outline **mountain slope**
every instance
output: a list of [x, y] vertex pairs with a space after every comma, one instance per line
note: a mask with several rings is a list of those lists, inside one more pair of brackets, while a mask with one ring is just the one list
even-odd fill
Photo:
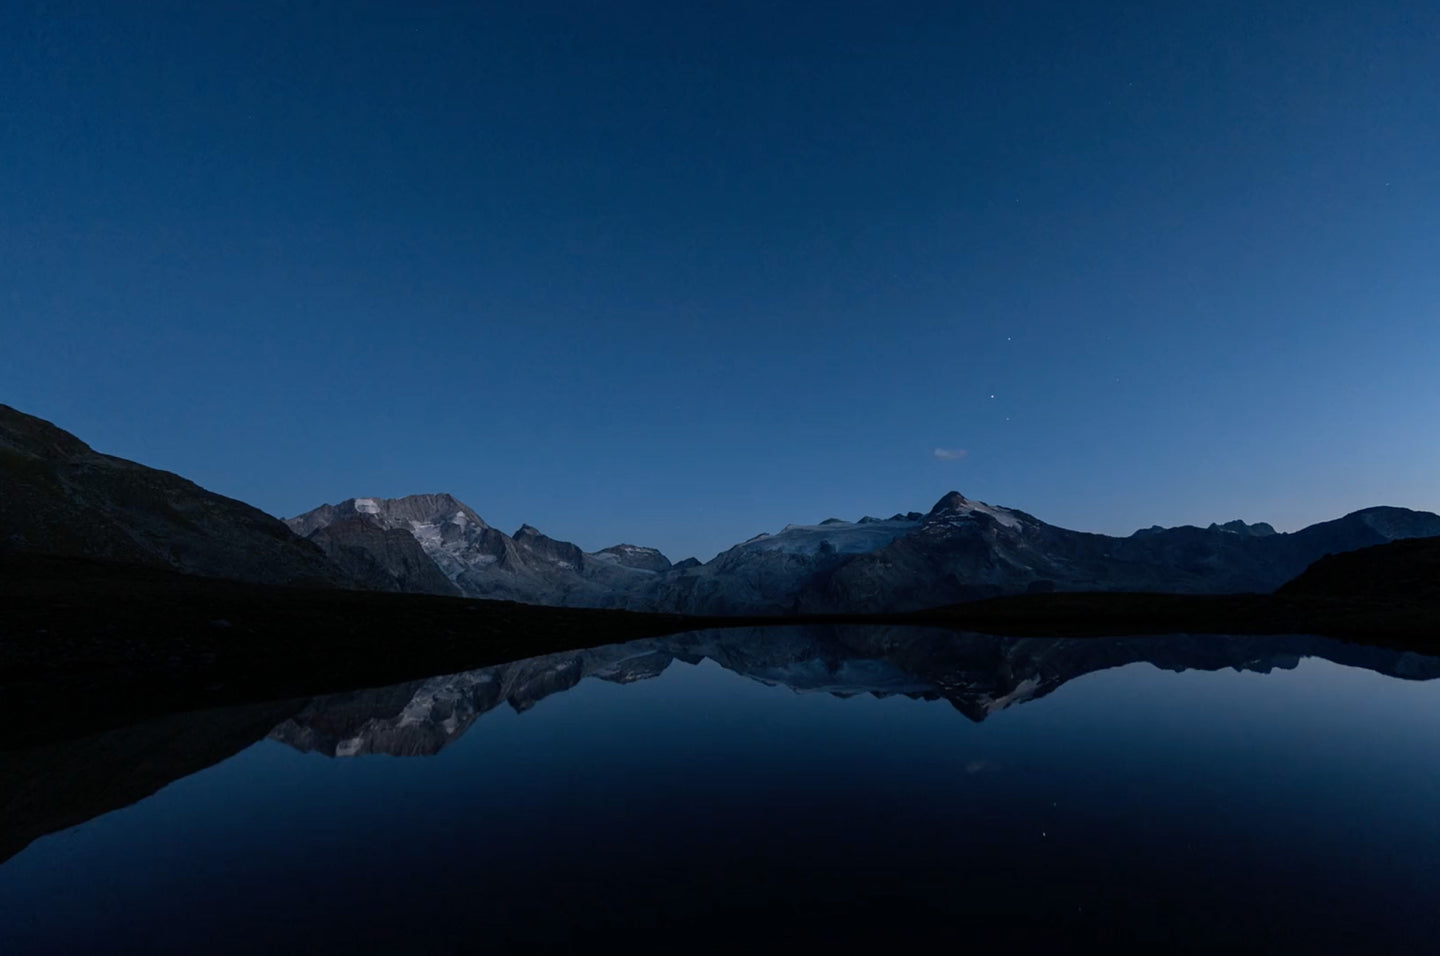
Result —
[[317, 545], [334, 564], [357, 581], [373, 590], [458, 596], [461, 592], [440, 570], [412, 534], [399, 528], [385, 529], [361, 515], [343, 516], [312, 532], [307, 539]]
[[95, 451], [79, 439], [48, 422], [0, 404], [0, 551], [93, 558], [174, 569], [185, 573], [265, 583], [354, 586], [354, 581], [328, 560], [318, 547], [297, 537], [282, 522], [242, 502], [212, 493], [181, 477]]

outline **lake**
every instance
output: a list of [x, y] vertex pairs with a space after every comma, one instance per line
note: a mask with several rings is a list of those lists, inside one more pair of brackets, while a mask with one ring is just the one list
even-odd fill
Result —
[[635, 950], [769, 951], [924, 943], [1023, 947], [1390, 952], [1430, 950], [1440, 923], [1440, 658], [1309, 637], [1004, 638], [916, 628], [792, 628], [697, 632], [547, 657], [373, 690], [174, 716], [0, 758], [0, 953], [472, 952], [510, 944], [542, 949], [611, 943]]

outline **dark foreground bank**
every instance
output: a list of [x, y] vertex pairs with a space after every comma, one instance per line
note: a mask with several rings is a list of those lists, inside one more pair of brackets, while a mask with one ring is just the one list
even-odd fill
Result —
[[1440, 539], [1419, 539], [1328, 557], [1273, 595], [1210, 596], [1112, 593], [1055, 593], [991, 599], [911, 614], [771, 618], [691, 616], [537, 606], [460, 598], [261, 585], [184, 575], [158, 569], [69, 558], [9, 556], [0, 559], [0, 719], [23, 736], [65, 734], [71, 721], [93, 733], [98, 715], [115, 724], [174, 711], [306, 696], [448, 673], [544, 654], [704, 628], [815, 622], [920, 624], [1003, 635], [1064, 636], [1181, 633], [1250, 634], [1308, 633], [1423, 651], [1440, 649]]
[[530, 606], [506, 602], [330, 589], [281, 587], [190, 576], [163, 570], [79, 559], [28, 556], [0, 558], [0, 717], [27, 739], [6, 739], [10, 747], [35, 742], [27, 737], [66, 735], [71, 724], [93, 733], [98, 717], [115, 726], [156, 714], [318, 694], [458, 671], [540, 654], [681, 631], [691, 626], [682, 616]]

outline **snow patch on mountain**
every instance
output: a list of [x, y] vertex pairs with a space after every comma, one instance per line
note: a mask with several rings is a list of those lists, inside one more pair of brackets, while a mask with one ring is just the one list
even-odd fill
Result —
[[931, 511], [928, 517], [935, 519], [950, 516], [963, 519], [980, 513], [993, 519], [1000, 524], [1011, 529], [1018, 529], [1022, 526], [1019, 516], [1013, 511], [966, 498], [958, 492], [951, 492], [942, 498]]
[[778, 551], [793, 554], [814, 555], [827, 548], [838, 554], [860, 554], [877, 550], [918, 527], [920, 522], [905, 520], [873, 521], [862, 523], [831, 520], [817, 525], [788, 525], [778, 533], [761, 535], [735, 547], [750, 552]]
[[1020, 528], [1020, 521], [1013, 513], [1007, 509], [992, 506], [973, 501], [967, 513], [978, 513], [987, 515], [1006, 527], [1013, 529]]

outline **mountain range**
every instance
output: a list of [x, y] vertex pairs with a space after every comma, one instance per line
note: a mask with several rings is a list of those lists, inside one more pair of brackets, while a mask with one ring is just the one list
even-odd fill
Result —
[[[878, 613], [918, 610], [986, 597], [1050, 591], [1121, 591], [1221, 594], [1273, 591], [1323, 556], [1403, 539], [1440, 535], [1440, 516], [1401, 508], [1373, 507], [1287, 534], [1261, 523], [1146, 529], [1124, 538], [1061, 529], [1019, 510], [993, 506], [950, 491], [928, 511], [790, 526], [743, 541], [704, 564], [693, 559], [673, 564], [657, 550], [623, 543], [593, 553], [524, 525], [512, 537], [490, 526], [473, 510], [448, 494], [352, 499], [286, 520], [291, 529], [330, 552], [367, 553], [390, 575], [386, 588], [575, 606], [703, 614]], [[455, 590], [437, 582], [417, 588], [412, 570], [417, 559], [407, 551], [404, 563], [388, 562], [370, 545], [382, 536], [409, 535]]]
[[1440, 515], [1394, 507], [1369, 508], [1291, 533], [1237, 521], [1205, 527], [1149, 528], [1122, 538], [1062, 529], [1017, 509], [995, 506], [950, 491], [927, 511], [795, 525], [747, 539], [705, 563], [692, 558], [674, 563], [654, 548], [625, 543], [590, 552], [524, 524], [511, 536], [489, 525], [475, 510], [448, 494], [353, 498], [280, 521], [248, 505], [207, 491], [178, 476], [103, 454], [52, 424], [0, 404], [0, 552], [95, 558], [244, 581], [512, 600], [529, 604], [719, 615], [904, 612], [988, 597], [1055, 591], [1164, 592], [1180, 594], [1271, 593], [1322, 557], [1403, 539], [1440, 536]]

